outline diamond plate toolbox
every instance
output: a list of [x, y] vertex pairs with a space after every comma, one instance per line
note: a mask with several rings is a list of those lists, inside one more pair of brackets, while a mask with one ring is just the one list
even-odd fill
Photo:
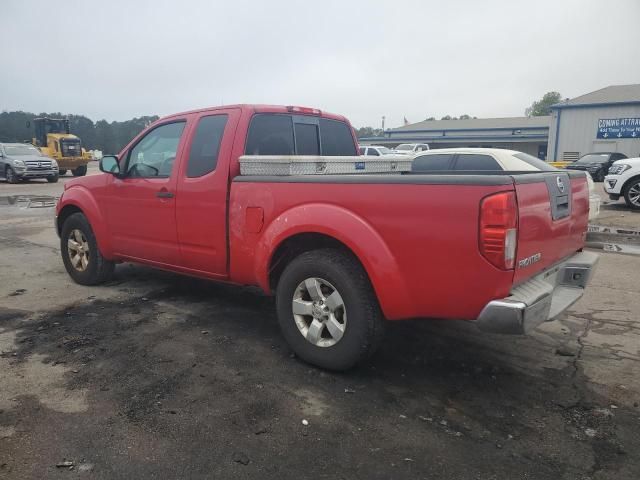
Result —
[[239, 158], [241, 175], [271, 176], [296, 175], [323, 175], [346, 174], [395, 174], [411, 171], [412, 160], [403, 156], [370, 157], [362, 156], [253, 156], [245, 155]]

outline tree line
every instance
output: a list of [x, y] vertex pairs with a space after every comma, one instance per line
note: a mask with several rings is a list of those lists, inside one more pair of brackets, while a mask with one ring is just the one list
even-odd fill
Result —
[[[99, 150], [106, 154], [116, 154], [135, 136], [149, 124], [159, 118], [158, 116], [143, 116], [120, 122], [116, 121], [110, 122], [103, 120], [95, 122], [83, 115], [64, 115], [59, 112], [51, 113], [41, 113], [37, 115], [33, 113], [20, 111], [8, 112], [0, 112], [0, 142], [21, 142], [30, 141], [34, 136], [34, 130], [33, 119], [39, 117], [62, 118], [68, 118], [70, 122], [70, 132], [81, 139], [82, 145], [86, 150]], [[30, 127], [27, 127], [27, 122], [30, 122]]]

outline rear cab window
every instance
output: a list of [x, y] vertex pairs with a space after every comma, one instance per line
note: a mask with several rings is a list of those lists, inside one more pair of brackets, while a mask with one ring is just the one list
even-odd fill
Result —
[[308, 123], [294, 122], [294, 126], [296, 150], [296, 155], [320, 155], [320, 138], [318, 124]]
[[453, 154], [430, 154], [428, 155], [422, 155], [415, 158], [412, 163], [412, 172], [422, 173], [435, 172], [449, 171], [452, 169], [452, 165]]
[[251, 120], [245, 150], [246, 155], [313, 155], [336, 156], [356, 156], [358, 152], [350, 127], [345, 122], [312, 116], [281, 114], [255, 114]]
[[483, 154], [458, 154], [455, 163], [454, 169], [457, 171], [503, 171], [503, 169], [497, 161], [492, 156]]

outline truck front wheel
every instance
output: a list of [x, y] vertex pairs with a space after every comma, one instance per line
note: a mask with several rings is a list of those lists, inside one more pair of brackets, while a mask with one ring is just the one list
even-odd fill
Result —
[[296, 354], [302, 359], [314, 365], [331, 370], [347, 370], [371, 355], [379, 345], [383, 333], [384, 321], [378, 302], [367, 275], [360, 263], [351, 255], [336, 249], [321, 249], [303, 253], [290, 262], [282, 274], [278, 283], [276, 297], [278, 320], [285, 339]]
[[73, 177], [74, 176], [85, 176], [87, 171], [87, 166], [85, 165], [81, 166], [80, 166], [72, 170]]
[[59, 176], [62, 176], [66, 175], [67, 171], [66, 169], [60, 169], [59, 172]]
[[82, 285], [95, 285], [108, 280], [114, 272], [114, 263], [104, 258], [99, 250], [95, 236], [85, 215], [81, 213], [75, 213], [67, 218], [62, 226], [60, 238], [61, 253], [64, 265], [68, 273], [75, 282]]

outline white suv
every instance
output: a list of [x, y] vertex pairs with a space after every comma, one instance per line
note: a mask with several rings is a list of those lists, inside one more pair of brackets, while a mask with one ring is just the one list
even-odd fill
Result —
[[413, 144], [400, 144], [392, 151], [396, 154], [405, 155], [413, 155], [417, 154], [421, 152], [430, 150], [429, 144], [421, 144], [415, 143]]
[[612, 200], [618, 200], [622, 195], [628, 206], [633, 209], [640, 210], [640, 158], [630, 158], [621, 160], [614, 162], [604, 180], [604, 188]]

